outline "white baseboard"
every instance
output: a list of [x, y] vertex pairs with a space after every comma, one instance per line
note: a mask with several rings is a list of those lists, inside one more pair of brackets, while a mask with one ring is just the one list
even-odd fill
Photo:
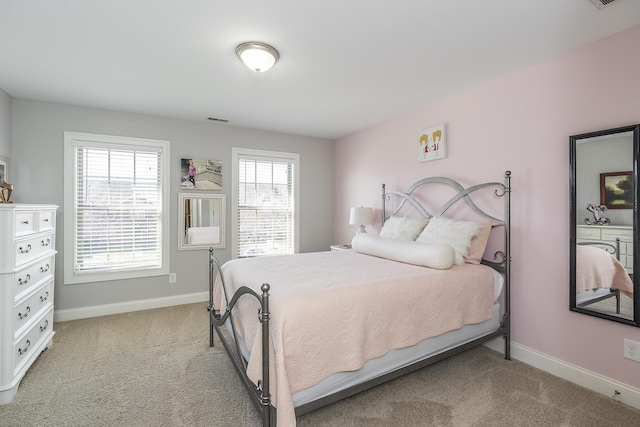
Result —
[[[595, 392], [611, 398], [634, 408], [640, 409], [640, 390], [603, 376], [536, 351], [511, 341], [511, 354], [512, 358], [554, 375]], [[504, 352], [504, 343], [501, 337], [485, 343], [486, 346], [498, 352]]]
[[137, 311], [201, 302], [208, 301], [209, 296], [208, 292], [197, 293], [150, 299], [131, 301], [120, 303], [109, 304], [72, 309], [54, 310], [54, 322], [58, 322], [72, 320]]

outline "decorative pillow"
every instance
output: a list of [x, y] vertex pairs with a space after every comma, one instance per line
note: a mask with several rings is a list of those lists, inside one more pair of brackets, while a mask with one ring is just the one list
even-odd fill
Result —
[[444, 217], [433, 217], [429, 222], [425, 229], [418, 237], [416, 241], [424, 243], [439, 243], [451, 245], [455, 252], [455, 264], [460, 265], [464, 264], [464, 257], [468, 256], [468, 251], [472, 238], [480, 233], [482, 227], [481, 223], [469, 221], [460, 221]]
[[448, 269], [454, 264], [455, 254], [453, 248], [447, 244], [433, 243], [419, 243], [412, 241], [406, 241], [377, 236], [371, 234], [359, 233], [352, 239], [352, 247], [354, 251], [361, 253], [404, 263], [439, 269]]
[[482, 223], [482, 227], [478, 235], [472, 238], [465, 261], [472, 264], [480, 264], [485, 251], [486, 247], [492, 227], [492, 223], [488, 220]]
[[423, 230], [428, 222], [426, 219], [416, 219], [396, 216], [392, 216], [386, 220], [378, 236], [402, 240], [407, 240], [414, 241]]

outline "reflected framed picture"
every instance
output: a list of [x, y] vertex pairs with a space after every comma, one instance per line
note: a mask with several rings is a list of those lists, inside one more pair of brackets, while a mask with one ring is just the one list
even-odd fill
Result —
[[631, 171], [600, 173], [600, 204], [605, 206], [609, 209], [632, 209], [633, 205], [633, 181]]
[[222, 162], [219, 160], [213, 160], [189, 158], [187, 159], [181, 159], [181, 190], [222, 190]]
[[445, 124], [441, 124], [421, 131], [418, 137], [418, 162], [423, 162], [445, 158], [446, 156], [446, 133]]
[[6, 158], [0, 157], [0, 183], [6, 182], [8, 178], [8, 162]]

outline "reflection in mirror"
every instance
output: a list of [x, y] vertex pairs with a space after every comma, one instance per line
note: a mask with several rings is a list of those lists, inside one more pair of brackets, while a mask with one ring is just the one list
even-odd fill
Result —
[[570, 140], [571, 209], [570, 296], [570, 310], [624, 323], [640, 326], [639, 311], [640, 300], [637, 296], [639, 287], [634, 273], [638, 268], [638, 232], [637, 213], [634, 208], [638, 200], [638, 157], [640, 125], [635, 125], [572, 136]]
[[179, 250], [189, 250], [215, 248], [225, 248], [225, 243], [224, 219], [225, 213], [225, 194], [208, 194], [180, 193], [179, 198]]

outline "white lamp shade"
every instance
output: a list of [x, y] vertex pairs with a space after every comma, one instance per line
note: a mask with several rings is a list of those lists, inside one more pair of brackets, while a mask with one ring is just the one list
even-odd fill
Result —
[[373, 208], [369, 207], [352, 207], [350, 214], [349, 224], [354, 225], [369, 225], [373, 224], [374, 220], [374, 213]]

